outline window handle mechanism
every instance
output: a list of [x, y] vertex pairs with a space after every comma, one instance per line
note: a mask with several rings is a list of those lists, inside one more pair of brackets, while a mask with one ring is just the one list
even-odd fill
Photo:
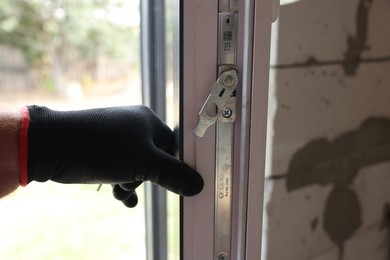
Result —
[[208, 128], [218, 121], [225, 122], [234, 122], [235, 118], [235, 109], [231, 108], [236, 106], [232, 104], [228, 107], [226, 106], [228, 102], [230, 97], [235, 94], [235, 90], [238, 84], [237, 69], [233, 67], [221, 73], [213, 87], [212, 86], [211, 92], [208, 97], [201, 109], [199, 113], [199, 122], [197, 127], [194, 132], [196, 136], [203, 137], [203, 136]]

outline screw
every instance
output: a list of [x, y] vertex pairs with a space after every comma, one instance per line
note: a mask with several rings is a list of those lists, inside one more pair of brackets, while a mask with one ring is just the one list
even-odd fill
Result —
[[224, 253], [220, 253], [218, 256], [218, 260], [228, 260], [227, 256], [228, 255]]
[[232, 115], [232, 110], [229, 108], [224, 108], [222, 111], [222, 116], [226, 118], [230, 118]]

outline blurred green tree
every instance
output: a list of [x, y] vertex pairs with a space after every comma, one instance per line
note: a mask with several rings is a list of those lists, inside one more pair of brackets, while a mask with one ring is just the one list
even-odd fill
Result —
[[125, 23], [119, 23], [113, 19], [113, 12], [123, 7], [125, 0], [0, 0], [0, 44], [11, 46], [20, 50], [24, 56], [28, 65], [40, 75], [51, 78], [56, 89], [61, 87], [61, 78], [66, 70], [73, 66], [74, 62], [81, 60], [95, 62], [101, 57], [107, 57], [118, 60], [134, 62], [134, 52], [138, 53], [139, 37], [139, 28]]

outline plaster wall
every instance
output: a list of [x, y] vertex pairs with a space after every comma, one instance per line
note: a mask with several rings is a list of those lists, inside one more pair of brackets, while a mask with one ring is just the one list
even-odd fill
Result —
[[337, 260], [390, 259], [390, 55], [390, 0], [303, 0], [297, 3], [281, 6], [279, 20], [273, 26], [268, 133], [263, 240], [263, 260]]

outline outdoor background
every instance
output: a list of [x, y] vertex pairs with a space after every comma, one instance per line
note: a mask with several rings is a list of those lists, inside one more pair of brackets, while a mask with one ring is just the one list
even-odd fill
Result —
[[[45, 105], [53, 109], [67, 110], [97, 107], [140, 104], [142, 100], [141, 92], [140, 61], [140, 27], [139, 0], [0, 0], [0, 108], [19, 107], [30, 104]], [[138, 189], [139, 203], [135, 209], [128, 209], [112, 197], [110, 185], [104, 185], [98, 193], [96, 185], [65, 185], [54, 183], [31, 183], [25, 188], [20, 188], [9, 196], [0, 200], [1, 221], [0, 228], [0, 259], [145, 259], [145, 233], [143, 188]], [[172, 213], [167, 221], [173, 222]], [[167, 53], [168, 60], [173, 56]]]

